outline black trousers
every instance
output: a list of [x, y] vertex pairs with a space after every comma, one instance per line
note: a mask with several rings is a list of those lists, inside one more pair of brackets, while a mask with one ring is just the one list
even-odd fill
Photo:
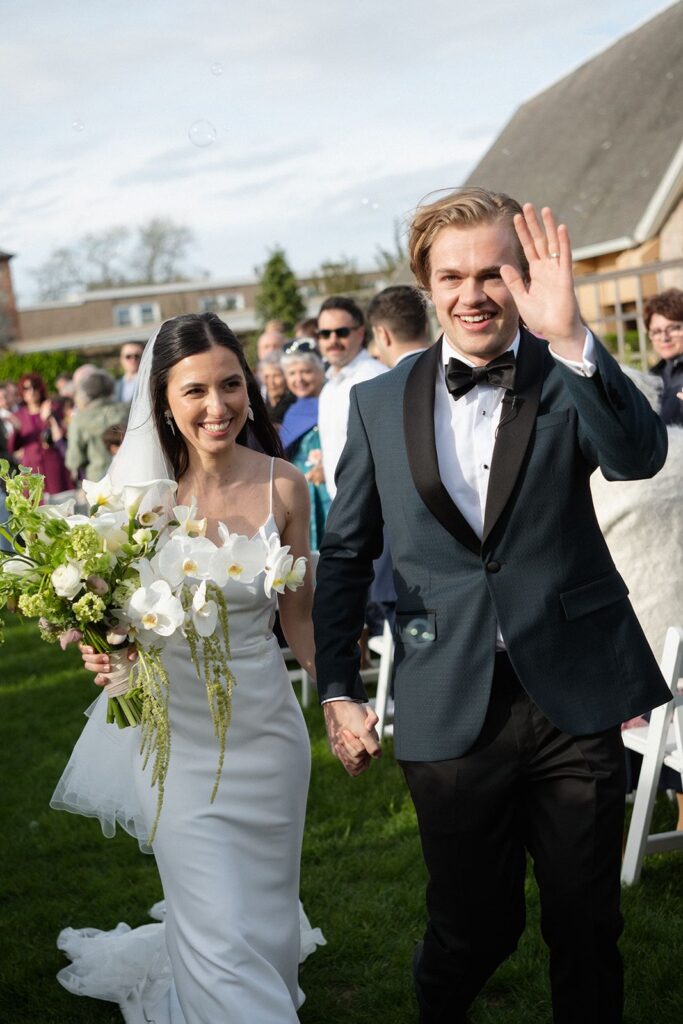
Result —
[[620, 909], [620, 873], [624, 812], [624, 756], [619, 727], [595, 735], [576, 737], [561, 732], [548, 721], [522, 688], [505, 654], [498, 654], [489, 706], [481, 734], [465, 756], [443, 762], [401, 762], [417, 813], [423, 852], [429, 875], [427, 894], [428, 924], [421, 956], [414, 965], [421, 1024], [453, 1024], [465, 1020], [466, 1009], [499, 964], [514, 951], [525, 924], [524, 888], [527, 851], [531, 854], [540, 892], [542, 934], [549, 948], [554, 1024], [616, 1024], [623, 1019], [623, 969], [617, 944], [623, 925]]

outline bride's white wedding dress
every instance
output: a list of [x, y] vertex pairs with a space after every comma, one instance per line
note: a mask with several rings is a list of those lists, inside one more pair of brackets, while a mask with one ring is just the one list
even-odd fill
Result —
[[[303, 933], [300, 927], [299, 866], [310, 765], [310, 747], [306, 727], [273, 632], [276, 599], [265, 597], [262, 575], [249, 586], [229, 581], [224, 591], [229, 613], [231, 667], [236, 678], [223, 772], [214, 804], [209, 803], [219, 755], [203, 682], [198, 680], [180, 631], [167, 643], [162, 654], [170, 680], [171, 754], [163, 806], [153, 847], [165, 894], [165, 923], [127, 931], [125, 925], [110, 933], [68, 929], [60, 935], [60, 946], [75, 961], [60, 973], [60, 981], [73, 991], [118, 1001], [128, 1024], [295, 1024], [303, 997], [297, 979], [301, 944], [309, 951], [324, 940], [317, 929]], [[109, 835], [116, 821], [144, 842], [155, 816], [157, 795], [138, 753], [139, 730], [119, 730], [104, 723], [105, 694], [95, 708], [53, 797], [52, 806], [98, 816]], [[271, 512], [260, 533], [266, 538], [277, 529], [272, 513], [272, 479]], [[126, 760], [121, 779], [117, 761]]]

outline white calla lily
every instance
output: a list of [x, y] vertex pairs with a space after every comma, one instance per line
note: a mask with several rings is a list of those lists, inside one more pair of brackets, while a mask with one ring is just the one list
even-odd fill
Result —
[[110, 478], [106, 475], [101, 480], [96, 482], [87, 480], [83, 480], [81, 485], [87, 499], [90, 508], [104, 509], [111, 512], [118, 511], [123, 507], [122, 498], [120, 492], [115, 489]]
[[220, 537], [223, 541], [223, 546], [218, 548], [214, 563], [214, 573], [212, 577], [219, 586], [223, 586], [229, 578], [246, 584], [250, 583], [266, 568], [267, 552], [266, 544], [259, 535], [251, 539], [243, 535], [231, 534], [224, 524], [220, 524], [218, 528]]
[[217, 623], [218, 609], [216, 602], [212, 600], [206, 600], [206, 581], [204, 581], [196, 589], [193, 596], [192, 607], [192, 620], [194, 627], [199, 635], [203, 637], [208, 637], [213, 635]]
[[215, 543], [204, 537], [191, 537], [180, 534], [171, 538], [153, 559], [153, 569], [175, 589], [186, 580], [196, 580], [213, 578], [213, 562], [217, 549]]
[[177, 488], [177, 481], [160, 478], [133, 485], [125, 485], [123, 489], [123, 506], [129, 518], [135, 517], [143, 505], [158, 505], [169, 494], [174, 493]]
[[104, 542], [105, 551], [115, 554], [128, 542], [128, 536], [125, 527], [125, 513], [121, 512], [115, 513], [104, 512], [89, 520], [89, 524], [95, 529]]
[[126, 611], [138, 636], [142, 638], [150, 633], [166, 637], [171, 636], [181, 625], [184, 620], [184, 612], [181, 601], [173, 594], [167, 581], [157, 579], [148, 587], [141, 587], [133, 593], [127, 605]]

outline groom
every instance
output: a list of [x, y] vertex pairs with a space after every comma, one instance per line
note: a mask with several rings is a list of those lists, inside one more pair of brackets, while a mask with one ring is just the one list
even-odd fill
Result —
[[482, 189], [464, 188], [418, 210], [410, 231], [411, 266], [418, 281], [430, 294], [444, 337], [422, 355], [352, 390], [347, 443], [337, 471], [337, 488], [318, 565], [315, 610], [318, 685], [332, 748], [352, 776], [364, 771], [380, 751], [358, 670], [358, 647], [367, 590], [386, 526], [393, 559], [397, 596], [394, 748], [414, 801], [428, 874], [428, 926], [413, 962], [421, 1024], [463, 1023], [468, 1006], [497, 966], [514, 950], [523, 929], [526, 851], [532, 856], [541, 896], [543, 934], [549, 948], [555, 1024], [609, 1024], [622, 1020], [623, 978], [617, 943], [623, 925], [619, 907], [624, 785], [619, 723], [667, 700], [669, 695], [595, 520], [588, 481], [596, 467], [610, 480], [651, 477], [666, 457], [666, 429], [605, 349], [583, 326], [574, 292], [568, 231], [544, 208], [540, 223], [533, 207]]

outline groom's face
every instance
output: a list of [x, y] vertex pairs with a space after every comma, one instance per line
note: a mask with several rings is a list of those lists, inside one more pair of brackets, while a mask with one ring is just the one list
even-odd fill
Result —
[[430, 250], [430, 291], [438, 320], [451, 347], [477, 365], [482, 365], [508, 349], [519, 327], [519, 315], [511, 295], [500, 276], [500, 266], [507, 263], [519, 268], [518, 251], [513, 225], [504, 222], [478, 224], [471, 227], [445, 227], [436, 236]]

